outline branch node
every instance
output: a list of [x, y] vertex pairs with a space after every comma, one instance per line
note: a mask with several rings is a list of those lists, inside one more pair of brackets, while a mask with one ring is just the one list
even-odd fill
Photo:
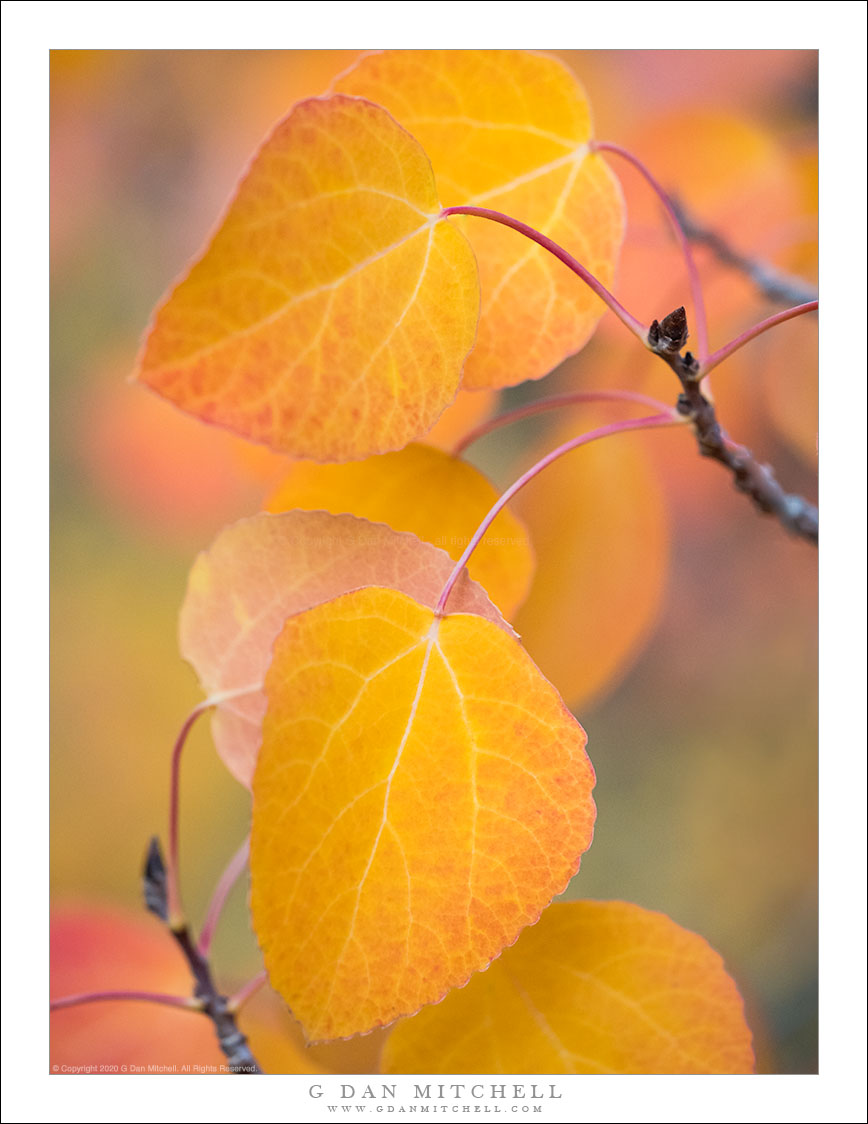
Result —
[[676, 401], [676, 412], [692, 422], [699, 452], [703, 456], [716, 460], [730, 470], [735, 488], [750, 497], [759, 511], [775, 515], [786, 529], [814, 543], [818, 541], [818, 509], [799, 496], [787, 496], [777, 481], [770, 466], [759, 464], [747, 449], [732, 442], [727, 438], [718, 422], [714, 406], [701, 392], [702, 366], [690, 352], [680, 353], [688, 335], [686, 314], [683, 307], [672, 312], [661, 321], [653, 320], [648, 333], [648, 347], [669, 365], [680, 382], [681, 390]]

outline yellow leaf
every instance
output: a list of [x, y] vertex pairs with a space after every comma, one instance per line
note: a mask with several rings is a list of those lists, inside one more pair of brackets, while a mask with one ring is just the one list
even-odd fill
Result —
[[320, 460], [342, 460], [396, 448], [425, 433], [455, 396], [464, 360], [474, 338], [478, 312], [478, 278], [473, 254], [461, 233], [442, 218], [429, 161], [417, 142], [382, 109], [357, 98], [336, 96], [302, 102], [280, 123], [258, 153], [209, 247], [157, 312], [140, 361], [138, 378], [189, 412], [281, 451]]
[[[273, 644], [287, 617], [365, 584], [387, 583], [433, 608], [454, 566], [446, 553], [410, 535], [348, 515], [296, 511], [281, 515], [260, 514], [224, 528], [208, 551], [199, 555], [191, 571], [180, 619], [180, 649], [197, 673], [209, 697], [223, 697], [214, 713], [213, 730], [217, 751], [235, 777], [249, 787], [253, 775], [266, 705], [263, 683]], [[449, 599], [453, 608], [477, 613], [509, 629], [483, 591], [463, 573]]]
[[[482, 520], [497, 499], [497, 492], [479, 471], [466, 462], [429, 446], [412, 444], [399, 451], [345, 465], [296, 464], [267, 503], [267, 510], [278, 512], [298, 508], [350, 513], [391, 526], [395, 531], [407, 531], [441, 548], [457, 561]], [[508, 618], [513, 614], [526, 595], [533, 571], [533, 557], [526, 530], [510, 512], [502, 511], [470, 559], [467, 570]]]
[[741, 997], [718, 956], [702, 938], [678, 926], [666, 916], [629, 903], [584, 901], [557, 904], [485, 973], [438, 1005], [393, 1028], [384, 1048], [382, 1067], [388, 1073], [715, 1074], [752, 1074], [754, 1062], [750, 1031], [745, 1022]]
[[254, 784], [251, 862], [253, 921], [271, 980], [313, 1041], [370, 1031], [438, 999], [488, 965], [567, 886], [591, 840], [594, 815], [592, 769], [585, 753], [585, 734], [514, 638], [490, 622], [468, 613], [441, 617], [395, 590], [368, 587], [290, 618], [277, 641], [265, 685], [269, 703]]
[[[602, 158], [588, 151], [592, 125], [586, 96], [572, 75], [556, 58], [524, 51], [396, 51], [367, 54], [333, 85], [335, 89], [369, 98], [388, 109], [420, 142], [431, 159], [444, 206], [475, 205], [503, 212], [546, 234], [580, 260], [605, 286], [610, 287], [625, 225], [620, 187]], [[504, 386], [543, 376], [587, 342], [606, 306], [553, 256], [515, 232], [478, 217], [458, 220], [475, 250], [480, 272], [482, 303], [477, 342], [465, 368], [465, 387]]]

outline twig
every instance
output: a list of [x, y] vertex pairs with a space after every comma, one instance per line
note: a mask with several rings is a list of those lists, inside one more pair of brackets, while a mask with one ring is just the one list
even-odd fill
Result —
[[[756, 336], [783, 321], [816, 309], [817, 301], [809, 301], [768, 318], [745, 332], [702, 362], [697, 361], [690, 352], [681, 353], [688, 339], [687, 319], [683, 306], [660, 321], [654, 320], [647, 331], [581, 263], [551, 239], [524, 223], [496, 211], [470, 206], [455, 206], [443, 210], [442, 216], [466, 214], [501, 223], [523, 234], [549, 251], [581, 278], [643, 343], [673, 369], [682, 385], [677, 407], [678, 414], [693, 424], [701, 453], [721, 462], [733, 473], [736, 486], [750, 496], [761, 511], [774, 514], [786, 528], [816, 544], [818, 537], [818, 514], [816, 508], [801, 497], [785, 493], [775, 479], [771, 467], [758, 464], [747, 449], [730, 441], [721, 429], [710, 401], [699, 390], [700, 381], [720, 362]], [[498, 502], [477, 531], [446, 584], [437, 605], [437, 612], [441, 612], [459, 574], [490, 522], [510, 496], [527, 481], [523, 476]], [[669, 418], [639, 419], [638, 423], [621, 423], [578, 440], [577, 444], [621, 429], [673, 423]], [[569, 442], [555, 451], [552, 457], [561, 455], [576, 445]], [[550, 462], [545, 458], [530, 471], [534, 474]]]
[[713, 406], [700, 390], [701, 368], [690, 352], [681, 353], [688, 336], [685, 310], [682, 306], [661, 321], [654, 320], [648, 333], [648, 347], [670, 366], [679, 379], [682, 389], [676, 407], [679, 413], [692, 422], [700, 453], [724, 464], [733, 474], [736, 487], [750, 496], [760, 511], [776, 515], [786, 529], [816, 544], [818, 540], [818, 513], [816, 508], [800, 496], [787, 494], [777, 482], [770, 467], [758, 463], [747, 449], [730, 441], [721, 428]]
[[[246, 1037], [237, 1026], [235, 1011], [229, 999], [219, 992], [213, 980], [207, 956], [198, 948], [190, 930], [185, 922], [173, 922], [168, 910], [166, 868], [158, 840], [151, 839], [144, 868], [144, 895], [147, 908], [168, 923], [169, 930], [186, 959], [194, 980], [193, 994], [203, 1014], [210, 1018], [214, 1026], [219, 1044], [228, 1061], [231, 1072], [257, 1074], [262, 1072], [248, 1045]], [[238, 854], [227, 869], [230, 873], [237, 865]], [[225, 888], [225, 874], [219, 885]]]
[[760, 260], [744, 254], [733, 247], [718, 233], [702, 226], [694, 220], [684, 206], [675, 197], [670, 197], [670, 202], [687, 237], [693, 242], [707, 246], [722, 264], [729, 266], [745, 274], [765, 297], [771, 300], [787, 305], [803, 304], [816, 299], [818, 294], [816, 288], [800, 278], [791, 275], [777, 269]]
[[199, 952], [186, 924], [181, 930], [171, 932], [188, 962], [195, 981], [194, 995], [202, 1002], [202, 1011], [212, 1020], [219, 1044], [228, 1061], [230, 1072], [242, 1074], [262, 1074], [261, 1070], [249, 1047], [246, 1037], [237, 1025], [235, 1013], [230, 1007], [230, 1000], [218, 991], [213, 981], [209, 963]]

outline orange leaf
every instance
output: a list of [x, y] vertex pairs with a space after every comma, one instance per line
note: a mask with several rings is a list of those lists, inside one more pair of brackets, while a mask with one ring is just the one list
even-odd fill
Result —
[[[284, 511], [297, 508], [346, 512], [388, 525], [398, 531], [407, 531], [442, 548], [457, 561], [480, 523], [497, 498], [497, 492], [481, 473], [471, 465], [430, 446], [414, 444], [392, 453], [345, 465], [296, 464], [266, 505], [269, 511]], [[510, 512], [504, 511], [497, 518], [468, 563], [469, 576], [479, 582], [505, 615], [510, 618], [524, 598], [532, 577], [533, 559], [526, 530]]]
[[258, 153], [209, 247], [158, 311], [140, 361], [138, 378], [189, 412], [279, 450], [320, 460], [348, 459], [400, 447], [429, 430], [456, 393], [463, 363], [474, 338], [478, 311], [478, 278], [472, 251], [458, 229], [439, 217], [440, 208], [428, 159], [420, 147], [384, 110], [360, 99], [338, 96], [301, 102], [278, 126]]
[[[347, 515], [296, 511], [281, 515], [260, 514], [224, 528], [208, 552], [201, 553], [192, 568], [180, 619], [180, 647], [183, 656], [193, 665], [209, 697], [250, 689], [219, 704], [213, 720], [214, 743], [228, 768], [241, 783], [250, 786], [267, 702], [261, 688], [271, 657], [272, 644], [287, 617], [355, 588], [372, 583], [389, 584], [433, 607], [454, 566], [446, 553], [412, 536]], [[456, 607], [479, 614], [509, 629], [481, 589], [464, 574], [449, 601]]]
[[[638, 436], [624, 436], [614, 440], [602, 440], [575, 451], [548, 467], [540, 481], [534, 481], [516, 499], [516, 506], [528, 526], [537, 558], [536, 579], [515, 624], [530, 654], [572, 707], [583, 706], [616, 684], [646, 642], [657, 615], [665, 589], [669, 547], [668, 517], [665, 500], [651, 461]], [[593, 428], [601, 413], [582, 409], [573, 420], [549, 433], [527, 460], [532, 461], [571, 436]]]
[[754, 1063], [750, 1031], [745, 1022], [741, 998], [717, 953], [700, 937], [683, 929], [666, 916], [628, 903], [584, 901], [557, 904], [483, 975], [441, 1003], [393, 1029], [383, 1050], [383, 1073], [732, 1074], [753, 1073]]
[[[610, 287], [625, 225], [620, 187], [602, 158], [588, 151], [592, 125], [586, 96], [571, 73], [554, 57], [523, 51], [388, 51], [365, 56], [334, 84], [338, 90], [367, 97], [388, 109], [421, 143], [431, 159], [444, 206], [475, 205], [504, 212], [548, 235], [579, 259], [605, 286]], [[475, 250], [480, 272], [482, 301], [477, 343], [466, 365], [464, 386], [504, 386], [543, 376], [587, 342], [606, 307], [554, 257], [513, 231], [479, 218], [458, 219]]]
[[585, 753], [585, 733], [512, 636], [476, 615], [439, 616], [394, 590], [371, 588], [356, 591], [287, 620], [265, 683], [269, 704], [254, 785], [251, 867], [253, 921], [271, 979], [313, 1041], [365, 1032], [437, 1000], [490, 963], [568, 883], [591, 841], [594, 815], [592, 769]]

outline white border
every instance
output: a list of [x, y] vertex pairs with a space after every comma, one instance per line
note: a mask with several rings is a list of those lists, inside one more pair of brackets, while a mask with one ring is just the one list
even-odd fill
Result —
[[591, 49], [817, 48], [821, 51], [822, 255], [821, 507], [823, 512], [821, 662], [822, 968], [820, 1077], [555, 1079], [571, 1089], [562, 1118], [604, 1121], [864, 1121], [864, 923], [865, 725], [864, 590], [865, 342], [865, 7], [863, 3], [566, 3], [526, 5], [262, 3], [51, 3], [6, 1], [3, 6], [3, 370], [4, 790], [4, 1119], [20, 1121], [286, 1120], [319, 1119], [306, 1092], [313, 1078], [274, 1078], [256, 1091], [240, 1082], [151, 1078], [133, 1088], [112, 1079], [50, 1079], [46, 1072], [47, 850], [47, 474], [48, 49], [62, 48], [254, 48], [281, 45], [312, 48], [423, 46], [466, 47], [548, 46], [570, 42]]

